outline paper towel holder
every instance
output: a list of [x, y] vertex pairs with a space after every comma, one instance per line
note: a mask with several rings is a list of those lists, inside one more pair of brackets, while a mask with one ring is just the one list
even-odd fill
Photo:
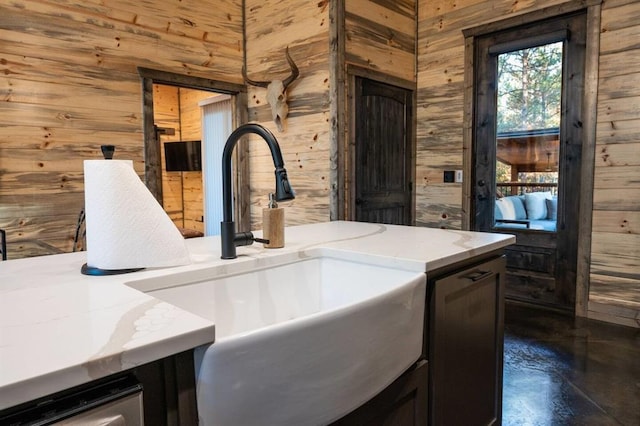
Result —
[[85, 275], [97, 276], [101, 276], [116, 275], [134, 272], [139, 271], [145, 268], [116, 269], [101, 269], [96, 267], [88, 266], [86, 263], [81, 266], [81, 273]]
[[[110, 269], [103, 269], [95, 267], [89, 266], [86, 263], [81, 266], [81, 273], [85, 275], [98, 276], [102, 276], [115, 275], [129, 273], [139, 271], [145, 268]], [[105, 160], [112, 160], [115, 150], [115, 145], [101, 145], [101, 150]]]
[[101, 150], [105, 160], [110, 160], [113, 158], [115, 150], [115, 145], [101, 145]]

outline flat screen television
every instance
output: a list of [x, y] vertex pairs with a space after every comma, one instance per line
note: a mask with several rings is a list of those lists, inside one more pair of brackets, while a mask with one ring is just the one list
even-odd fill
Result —
[[165, 159], [165, 170], [169, 172], [172, 171], [202, 171], [201, 148], [201, 140], [191, 141], [168, 142], [164, 143]]

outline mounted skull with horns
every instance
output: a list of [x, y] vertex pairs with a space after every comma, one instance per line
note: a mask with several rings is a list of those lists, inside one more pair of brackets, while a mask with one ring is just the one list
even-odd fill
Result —
[[287, 88], [299, 75], [299, 70], [290, 55], [287, 46], [286, 51], [286, 57], [291, 69], [291, 74], [284, 80], [275, 79], [271, 81], [255, 81], [248, 78], [244, 66], [242, 70], [244, 79], [247, 84], [267, 88], [267, 101], [271, 108], [273, 120], [276, 124], [279, 131], [282, 132], [284, 129], [284, 122], [288, 114], [287, 93]]

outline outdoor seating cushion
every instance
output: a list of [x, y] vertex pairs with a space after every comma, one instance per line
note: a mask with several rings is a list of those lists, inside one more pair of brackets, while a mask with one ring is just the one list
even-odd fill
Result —
[[552, 196], [550, 192], [536, 192], [518, 196], [509, 196], [497, 199], [495, 202], [495, 228], [504, 229], [528, 229], [533, 230], [556, 231], [557, 211], [557, 196]]
[[523, 220], [527, 219], [527, 213], [522, 198], [519, 196], [510, 196], [502, 198], [496, 200], [496, 209], [495, 216], [496, 219], [517, 220]]
[[525, 193], [525, 204], [527, 219], [532, 220], [536, 220], [547, 219], [547, 208], [546, 199], [551, 199], [552, 197], [551, 192], [535, 192], [531, 193]]

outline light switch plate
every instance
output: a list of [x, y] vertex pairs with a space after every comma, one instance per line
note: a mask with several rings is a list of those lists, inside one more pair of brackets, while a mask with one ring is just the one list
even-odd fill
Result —
[[456, 170], [455, 173], [455, 181], [456, 183], [460, 183], [463, 182], [463, 171], [461, 170]]

